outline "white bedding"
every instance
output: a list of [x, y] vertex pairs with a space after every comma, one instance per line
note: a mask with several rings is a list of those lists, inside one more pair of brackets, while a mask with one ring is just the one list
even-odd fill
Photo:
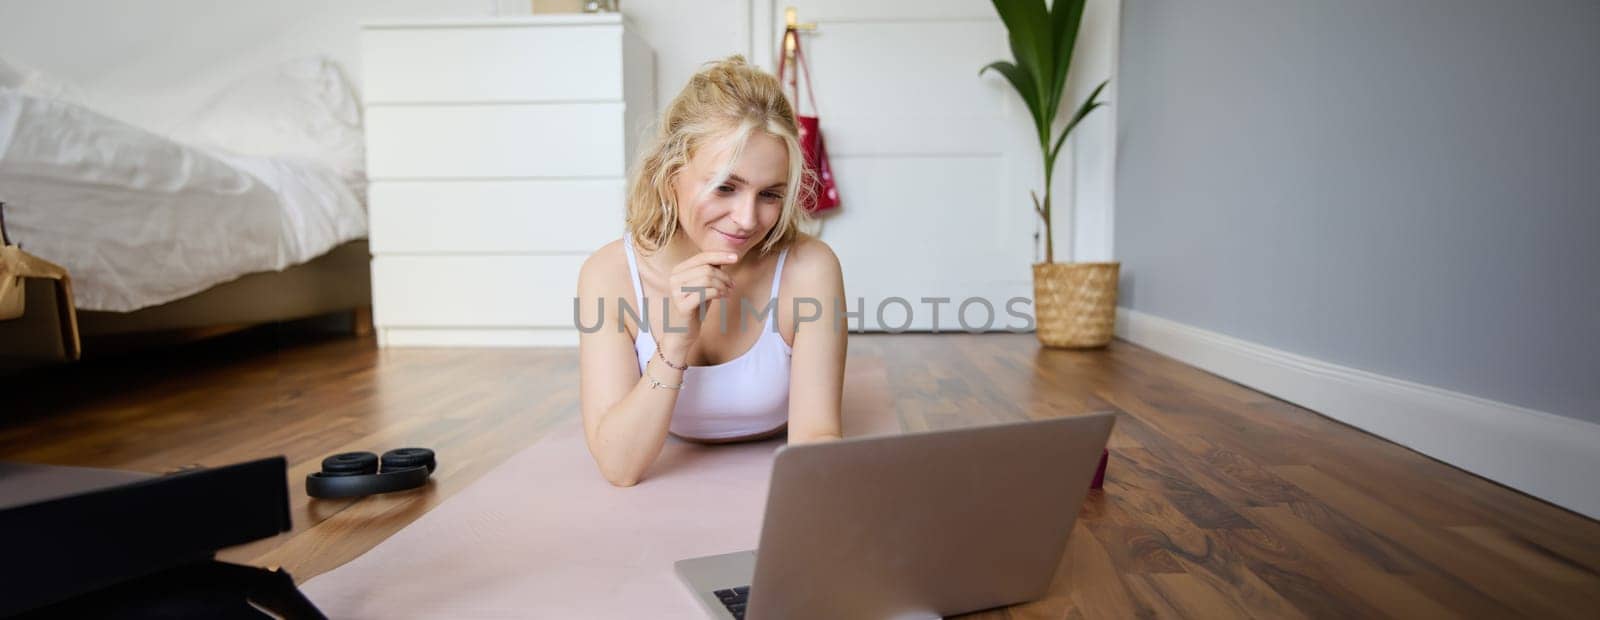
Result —
[[323, 164], [303, 159], [244, 156], [183, 144], [68, 103], [28, 95], [16, 89], [0, 88], [0, 197], [10, 238], [29, 252], [67, 267], [73, 279], [77, 307], [89, 310], [129, 311], [178, 299], [252, 272], [280, 270], [313, 259], [339, 244], [366, 236], [367, 220], [362, 202], [338, 172]]

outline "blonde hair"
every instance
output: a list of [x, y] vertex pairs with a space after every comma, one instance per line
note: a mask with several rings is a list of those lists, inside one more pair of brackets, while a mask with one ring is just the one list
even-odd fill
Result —
[[806, 165], [800, 148], [795, 113], [776, 77], [748, 64], [742, 56], [736, 55], [704, 65], [665, 109], [657, 124], [654, 137], [641, 153], [632, 172], [626, 208], [626, 227], [637, 244], [646, 251], [654, 251], [666, 245], [678, 229], [679, 206], [673, 186], [692, 156], [709, 141], [731, 134], [733, 142], [732, 154], [707, 187], [711, 189], [725, 182], [752, 132], [759, 129], [782, 140], [788, 153], [789, 166], [780, 217], [758, 246], [763, 254], [793, 241], [808, 216], [801, 206], [809, 203]]

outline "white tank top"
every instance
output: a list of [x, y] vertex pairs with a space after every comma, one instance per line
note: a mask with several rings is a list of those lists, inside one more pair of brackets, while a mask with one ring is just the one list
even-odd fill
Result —
[[[720, 439], [758, 434], [774, 430], [787, 423], [792, 347], [784, 341], [777, 327], [777, 304], [779, 284], [788, 249], [780, 251], [770, 290], [771, 307], [760, 336], [750, 349], [735, 359], [711, 366], [692, 366], [683, 373], [683, 386], [678, 394], [669, 429], [676, 436], [698, 439]], [[656, 342], [644, 321], [634, 342], [641, 375], [652, 357], [656, 356]], [[630, 237], [626, 235], [623, 240], [636, 298], [635, 313], [643, 317], [644, 299], [636, 256]], [[662, 299], [654, 299], [649, 312], [662, 312]]]

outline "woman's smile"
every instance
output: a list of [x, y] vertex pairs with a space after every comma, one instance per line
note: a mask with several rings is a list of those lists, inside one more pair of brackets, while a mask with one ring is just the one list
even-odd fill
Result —
[[726, 232], [716, 229], [712, 230], [717, 233], [726, 241], [735, 247], [741, 246], [748, 242], [754, 235], [750, 234], [739, 235]]

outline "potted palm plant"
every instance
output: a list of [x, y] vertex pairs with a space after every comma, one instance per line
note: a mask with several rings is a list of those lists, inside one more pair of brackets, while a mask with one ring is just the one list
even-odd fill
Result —
[[1065, 87], [1086, 0], [1056, 0], [1047, 8], [1044, 0], [992, 0], [1007, 30], [1014, 62], [996, 61], [980, 69], [980, 75], [992, 69], [1002, 75], [1014, 88], [1027, 107], [1035, 126], [1043, 161], [1044, 183], [1042, 201], [1038, 192], [1031, 192], [1034, 210], [1041, 219], [1045, 238], [1044, 262], [1033, 265], [1036, 335], [1045, 346], [1080, 348], [1104, 346], [1111, 340], [1115, 311], [1119, 262], [1055, 262], [1052, 228], [1052, 184], [1054, 164], [1069, 134], [1086, 116], [1104, 104], [1098, 98], [1109, 80], [1099, 83], [1054, 138], [1053, 131]]

